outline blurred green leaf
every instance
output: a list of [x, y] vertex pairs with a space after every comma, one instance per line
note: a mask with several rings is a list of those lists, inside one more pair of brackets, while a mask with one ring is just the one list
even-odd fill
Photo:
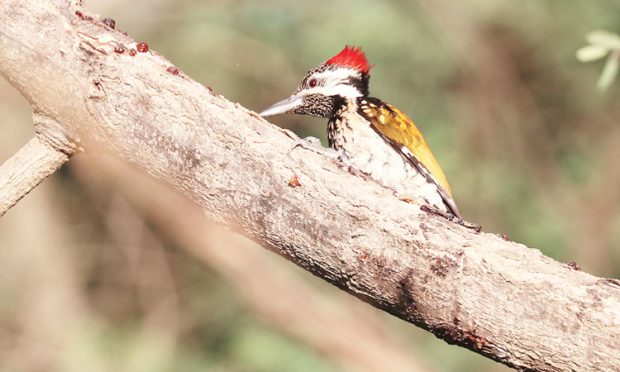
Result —
[[595, 45], [601, 46], [610, 49], [620, 50], [620, 36], [614, 33], [606, 31], [598, 30], [592, 32], [588, 34], [586, 38], [589, 43]]
[[588, 62], [595, 61], [604, 57], [609, 53], [609, 49], [606, 47], [598, 45], [589, 45], [579, 49], [577, 52], [577, 59], [581, 62]]
[[616, 78], [618, 72], [620, 61], [620, 52], [613, 52], [608, 58], [597, 84], [597, 88], [601, 91], [604, 91], [608, 89]]
[[310, 350], [285, 338], [281, 335], [265, 327], [247, 323], [246, 327], [240, 328], [236, 334], [232, 343], [231, 359], [235, 361], [236, 371], [259, 372], [334, 372], [338, 370], [321, 357]]

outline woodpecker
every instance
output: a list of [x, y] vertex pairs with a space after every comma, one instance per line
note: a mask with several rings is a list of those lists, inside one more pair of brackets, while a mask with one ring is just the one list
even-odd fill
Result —
[[447, 179], [421, 133], [412, 120], [397, 108], [369, 95], [370, 66], [365, 55], [359, 47], [346, 46], [341, 52], [309, 71], [291, 96], [260, 112], [262, 117], [286, 113], [307, 115], [328, 118], [327, 135], [330, 148], [340, 152], [349, 165], [383, 185], [394, 190], [402, 200], [412, 199], [431, 207], [440, 214], [463, 221], [452, 195]]

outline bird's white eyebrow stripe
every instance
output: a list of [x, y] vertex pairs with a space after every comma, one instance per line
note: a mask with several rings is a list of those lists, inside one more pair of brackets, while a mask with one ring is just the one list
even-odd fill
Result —
[[339, 95], [348, 98], [353, 98], [362, 96], [362, 94], [354, 87], [346, 83], [348, 79], [359, 73], [353, 69], [345, 68], [340, 68], [336, 70], [327, 70], [313, 74], [310, 77], [318, 79], [323, 82], [313, 88], [306, 88], [301, 91], [304, 95], [315, 94], [320, 94], [328, 96], [332, 96]]
[[357, 89], [351, 86], [343, 84], [339, 84], [335, 86], [327, 86], [329, 87], [319, 86], [312, 88], [305, 89], [300, 92], [304, 95], [319, 94], [327, 96], [333, 96], [338, 95], [346, 98], [350, 98], [361, 97], [362, 95]]
[[327, 70], [313, 74], [312, 76], [319, 79], [326, 79], [324, 80], [331, 79], [341, 81], [345, 81], [349, 78], [358, 74], [358, 72], [352, 69], [346, 68], [340, 68], [336, 70]]

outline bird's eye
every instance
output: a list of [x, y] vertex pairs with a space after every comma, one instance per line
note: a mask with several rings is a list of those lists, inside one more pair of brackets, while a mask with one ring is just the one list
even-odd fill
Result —
[[317, 80], [316, 79], [312, 79], [309, 81], [309, 85], [311, 88], [316, 87], [317, 83]]

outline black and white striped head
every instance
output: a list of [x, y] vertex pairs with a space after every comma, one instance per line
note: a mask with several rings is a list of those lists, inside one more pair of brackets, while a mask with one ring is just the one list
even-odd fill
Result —
[[311, 115], [321, 117], [331, 117], [347, 100], [368, 95], [368, 87], [370, 66], [360, 48], [346, 46], [341, 52], [308, 72], [292, 95], [288, 98], [275, 104], [263, 111], [260, 115], [268, 116], [286, 113]]

